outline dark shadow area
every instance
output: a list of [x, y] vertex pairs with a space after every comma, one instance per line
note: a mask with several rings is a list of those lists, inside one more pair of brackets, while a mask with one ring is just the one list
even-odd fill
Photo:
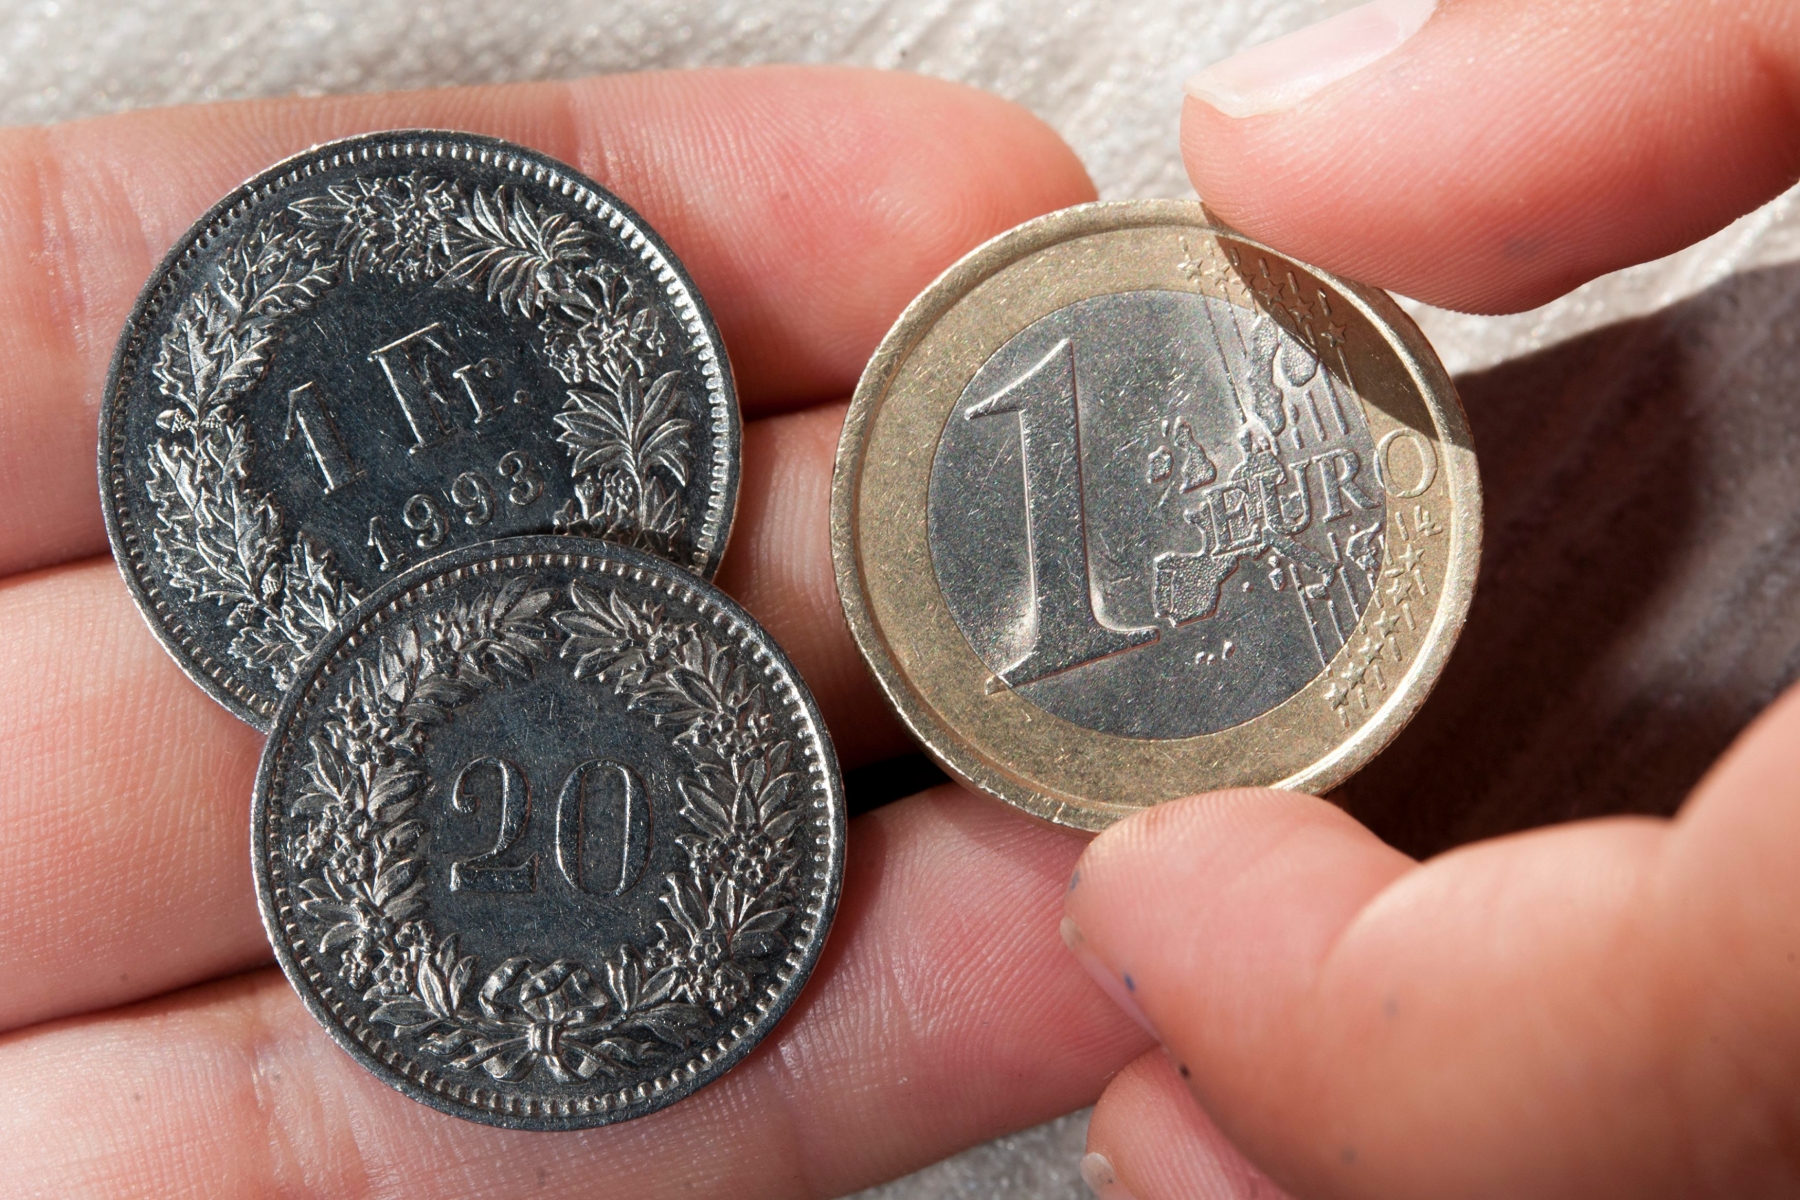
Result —
[[1479, 583], [1466, 629], [1441, 681], [1414, 723], [1335, 797], [1388, 841], [1414, 855], [1533, 826], [1605, 813], [1670, 813], [1731, 740], [1800, 670], [1800, 265], [1742, 273], [1683, 303], [1458, 380], [1475, 436], [1486, 496], [1486, 533]]
[[848, 814], [853, 817], [896, 800], [948, 781], [946, 774], [923, 753], [911, 753], [864, 765], [846, 772], [844, 776]]

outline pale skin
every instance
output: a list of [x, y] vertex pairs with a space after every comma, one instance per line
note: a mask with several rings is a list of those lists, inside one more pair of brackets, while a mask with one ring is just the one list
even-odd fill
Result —
[[[518, 1135], [445, 1118], [376, 1083], [328, 1041], [270, 965], [247, 870], [247, 798], [260, 739], [187, 683], [144, 628], [106, 555], [91, 467], [100, 386], [120, 321], [159, 255], [214, 198], [271, 161], [325, 138], [394, 125], [443, 125], [512, 137], [572, 163], [631, 201], [668, 239], [710, 302], [732, 353], [746, 414], [744, 495], [722, 582], [769, 626], [815, 689], [847, 766], [906, 748], [851, 646], [837, 605], [826, 539], [826, 494], [844, 396], [898, 309], [956, 255], [1024, 218], [1093, 196], [1077, 160], [1023, 111], [964, 89], [894, 74], [766, 69], [172, 111], [0, 134], [0, 720], [0, 1027], [0, 1143], [9, 1195], [435, 1195], [831, 1196], [895, 1175], [969, 1144], [1100, 1099], [1091, 1138], [1138, 1200], [1232, 1194], [1350, 1196], [1779, 1194], [1796, 1186], [1800, 1075], [1800, 882], [1786, 852], [1800, 837], [1800, 699], [1787, 699], [1744, 735], [1676, 821], [1596, 821], [1469, 847], [1419, 866], [1319, 799], [1256, 791], [1176, 801], [1088, 843], [948, 785], [853, 822], [844, 902], [826, 955], [799, 1005], [765, 1046], [717, 1084], [652, 1118], [576, 1135]], [[1653, 36], [1588, 83], [1566, 60], [1580, 38], [1494, 38], [1508, 6], [1470, 1], [1433, 18], [1398, 89], [1379, 64], [1295, 112], [1233, 121], [1190, 103], [1183, 142], [1198, 187], [1224, 216], [1286, 251], [1428, 299], [1497, 311], [1533, 304], [1590, 276], [1685, 243], [1775, 193], [1800, 170], [1800, 37], [1780, 4], [1748, 8], [1741, 31], [1651, 69]], [[1057, 936], [1065, 905], [1103, 968], [1126, 974], [1165, 1051], [1105, 997]], [[1565, 118], [1471, 148], [1465, 132], [1491, 110], [1517, 114], [1551, 77]], [[1613, 99], [1598, 130], [1569, 97], [1583, 85]], [[1672, 95], [1683, 122], [1617, 117]], [[1471, 85], [1472, 44], [1513, 48]], [[1639, 23], [1692, 21], [1687, 6], [1637, 6]]]

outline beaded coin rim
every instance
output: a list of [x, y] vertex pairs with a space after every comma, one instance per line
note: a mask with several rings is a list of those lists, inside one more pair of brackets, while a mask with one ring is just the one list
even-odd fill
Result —
[[[568, 1131], [612, 1124], [661, 1110], [720, 1077], [752, 1051], [786, 1015], [806, 985], [823, 952], [841, 895], [847, 826], [846, 800], [835, 752], [818, 706], [791, 660], [745, 610], [716, 587], [660, 559], [629, 548], [576, 535], [524, 535], [460, 548], [417, 565], [386, 582], [313, 651], [279, 707], [259, 764], [252, 801], [250, 845], [259, 913], [280, 967], [310, 1013], [338, 1045], [386, 1085], [436, 1110], [488, 1125], [532, 1131]], [[359, 1036], [335, 1017], [290, 938], [291, 918], [277, 895], [268, 849], [271, 795], [279, 775], [298, 769], [286, 762], [294, 749], [282, 735], [317, 697], [332, 664], [376, 625], [436, 591], [446, 578], [468, 572], [528, 565], [535, 561], [636, 578], [654, 578], [736, 648], [773, 668], [764, 672], [786, 680], [792, 695], [780, 698], [783, 711], [798, 712], [797, 740], [809, 742], [818, 767], [813, 804], [825, 806], [826, 839], [816, 850], [823, 884], [808, 890], [803, 908], [807, 941], [784, 958], [773, 997], [767, 982], [753, 1011], [737, 1017], [727, 1031], [628, 1096], [599, 1086], [587, 1097], [485, 1105], [455, 1096], [470, 1078], [404, 1052], [390, 1035]], [[311, 957], [312, 949], [302, 943], [299, 953]]]
[[642, 237], [647, 257], [672, 275], [669, 293], [686, 327], [691, 321], [706, 344], [708, 410], [717, 443], [734, 449], [711, 462], [705, 530], [699, 541], [708, 548], [696, 572], [711, 580], [722, 560], [732, 531], [741, 476], [741, 418], [729, 358], [715, 321], [688, 272], [658, 233], [626, 203], [584, 174], [550, 156], [500, 138], [453, 130], [412, 128], [372, 132], [318, 144], [262, 170], [211, 206], [168, 251], [141, 289], [114, 350], [103, 393], [97, 449], [99, 485], [105, 528], [116, 564], [143, 619], [183, 672], [227, 710], [264, 733], [278, 704], [243, 683], [240, 672], [212, 654], [182, 620], [145, 564], [147, 535], [133, 514], [143, 498], [132, 494], [126, 468], [124, 379], [139, 368], [149, 326], [165, 305], [187, 293], [177, 282], [194, 260], [259, 202], [313, 175], [362, 160], [473, 161], [554, 188], [622, 238]]

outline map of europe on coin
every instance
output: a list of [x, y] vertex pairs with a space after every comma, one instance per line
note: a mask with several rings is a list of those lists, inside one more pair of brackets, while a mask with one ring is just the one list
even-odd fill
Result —
[[834, 494], [834, 543], [848, 619], [884, 688], [919, 737], [958, 774], [1044, 817], [1095, 828], [1148, 802], [1240, 783], [1328, 788], [1381, 748], [1425, 696], [1466, 613], [1479, 537], [1479, 486], [1456, 392], [1417, 330], [1384, 295], [1325, 275], [1212, 225], [1195, 203], [1137, 202], [1088, 206], [1033, 221], [975, 251], [910, 307], [869, 366], [847, 422]]
[[454, 551], [392, 580], [321, 644], [278, 709], [257, 778], [252, 817], [253, 864], [263, 919], [281, 965], [311, 1012], [343, 1048], [388, 1085], [450, 1114], [516, 1129], [574, 1129], [632, 1118], [671, 1104], [729, 1070], [783, 1017], [820, 957], [841, 888], [846, 815], [839, 771], [817, 707], [790, 662], [746, 613], [709, 583], [643, 553], [582, 537], [509, 538]]
[[636, 546], [710, 578], [727, 543], [736, 497], [739, 418], [727, 357], [712, 321], [686, 273], [654, 232], [616, 197], [557, 161], [491, 137], [403, 130], [326, 144], [273, 167], [229, 195], [197, 222], [150, 279], [123, 332], [105, 394], [100, 433], [101, 492], [114, 553], [142, 611], [182, 668], [231, 711], [262, 728], [306, 653], [386, 577], [453, 547], [522, 533], [576, 533]]

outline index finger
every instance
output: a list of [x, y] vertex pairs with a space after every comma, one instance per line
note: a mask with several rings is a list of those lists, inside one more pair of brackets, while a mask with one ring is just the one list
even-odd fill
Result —
[[1788, 0], [1738, 0], [1731, 4], [1648, 3], [1643, 0], [1378, 0], [1207, 69], [1192, 81], [1183, 123], [1183, 153], [1197, 190], [1225, 220], [1305, 261], [1433, 303], [1481, 313], [1534, 307], [1597, 275], [1676, 251], [1778, 194], [1800, 176], [1800, 11]]
[[680, 255], [722, 328], [747, 416], [847, 394], [867, 354], [901, 307], [940, 267], [987, 236], [1045, 210], [1091, 198], [1092, 189], [1074, 156], [1049, 129], [1013, 105], [964, 88], [907, 75], [834, 69], [770, 68], [616, 76], [578, 81], [344, 98], [268, 101], [144, 112], [61, 126], [0, 131], [0, 513], [0, 576], [101, 552], [105, 546], [93, 475], [93, 445], [103, 377], [122, 321], [158, 258], [213, 201], [262, 167], [318, 142], [369, 130], [412, 126], [454, 128], [509, 138], [573, 164], [638, 210]]

